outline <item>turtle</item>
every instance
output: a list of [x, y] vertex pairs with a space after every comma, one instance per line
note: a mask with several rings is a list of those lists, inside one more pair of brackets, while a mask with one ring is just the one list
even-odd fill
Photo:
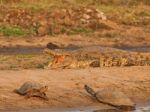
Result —
[[130, 111], [135, 110], [135, 103], [129, 98], [121, 91], [117, 90], [119, 89], [111, 88], [103, 88], [96, 92], [90, 87], [87, 85], [85, 85], [84, 88], [88, 93], [98, 101], [101, 103], [102, 103], [115, 107], [117, 109], [126, 111]]
[[43, 85], [39, 83], [35, 82], [28, 81], [24, 83], [20, 88], [15, 90], [15, 92], [21, 95], [24, 95], [26, 99], [27, 98], [34, 97], [39, 97], [45, 100], [48, 100], [48, 98], [45, 92], [48, 90], [48, 86], [47, 85]]

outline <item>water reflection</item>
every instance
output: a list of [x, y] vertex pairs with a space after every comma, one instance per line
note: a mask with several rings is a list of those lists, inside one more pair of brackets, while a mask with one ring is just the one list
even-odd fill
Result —
[[[3, 111], [6, 112], [123, 112], [125, 111], [120, 111], [113, 108], [104, 109], [96, 107], [84, 107], [80, 108], [68, 108], [64, 109], [66, 108], [62, 109], [40, 109], [26, 110], [12, 111]], [[144, 106], [139, 106], [135, 109], [137, 110], [131, 111], [126, 111], [129, 112], [150, 112], [150, 105], [142, 105]]]

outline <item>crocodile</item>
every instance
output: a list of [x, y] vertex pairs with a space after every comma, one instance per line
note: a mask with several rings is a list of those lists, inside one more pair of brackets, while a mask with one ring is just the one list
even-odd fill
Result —
[[52, 49], [45, 49], [44, 52], [45, 53], [50, 55], [54, 57], [53, 59], [48, 65], [49, 68], [77, 68], [96, 67], [104, 67], [123, 66], [150, 66], [150, 53], [148, 52], [143, 52], [143, 53], [127, 51], [115, 48], [105, 47], [95, 46], [91, 46], [89, 47], [79, 48], [74, 50], [60, 49], [50, 50]]

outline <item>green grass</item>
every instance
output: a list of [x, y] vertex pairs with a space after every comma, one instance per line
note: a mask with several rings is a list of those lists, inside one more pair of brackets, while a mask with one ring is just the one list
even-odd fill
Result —
[[20, 37], [27, 36], [28, 33], [20, 28], [21, 27], [7, 26], [1, 26], [0, 29], [0, 33], [5, 36], [11, 36]]
[[16, 37], [24, 37], [36, 35], [37, 31], [37, 29], [31, 26], [31, 28], [25, 29], [20, 26], [5, 25], [1, 25], [0, 28], [0, 35], [7, 36], [7, 37], [11, 36]]

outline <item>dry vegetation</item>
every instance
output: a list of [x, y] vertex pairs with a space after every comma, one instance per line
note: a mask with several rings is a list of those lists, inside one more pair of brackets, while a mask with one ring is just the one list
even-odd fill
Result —
[[[144, 33], [143, 37], [149, 36], [150, 13], [150, 7], [149, 9], [150, 1], [148, 0], [125, 0], [127, 1], [121, 0], [55, 0], [57, 1], [49, 0], [12, 0], [1, 0], [0, 6], [1, 10], [0, 11], [0, 35], [9, 36], [24, 36], [22, 37], [31, 36], [41, 36], [48, 35], [65, 34], [69, 35], [76, 34], [93, 35], [96, 31], [96, 36], [104, 36], [108, 37], [125, 36], [118, 29], [113, 27], [113, 30], [118, 30], [113, 33], [108, 33], [111, 31], [105, 27], [109, 24], [104, 25], [103, 23], [98, 24], [97, 14], [99, 13], [97, 11], [101, 12], [102, 10], [106, 16], [108, 20], [120, 25], [125, 32], [127, 28], [128, 30], [128, 26], [141, 27]], [[85, 16], [88, 10], [92, 10], [92, 15], [89, 16], [91, 17], [89, 20], [90, 24], [87, 24], [81, 17], [89, 18]], [[106, 34], [100, 33], [104, 30], [108, 31]], [[110, 25], [108, 26], [114, 26], [114, 24]]]

